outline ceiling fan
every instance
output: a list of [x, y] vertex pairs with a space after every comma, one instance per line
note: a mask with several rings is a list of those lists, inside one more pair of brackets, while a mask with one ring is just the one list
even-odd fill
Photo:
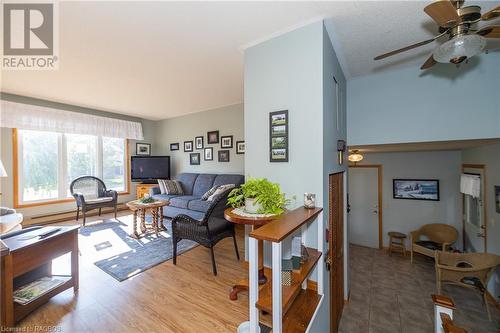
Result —
[[476, 27], [478, 22], [483, 21], [489, 21], [500, 17], [500, 6], [493, 9], [481, 15], [481, 7], [476, 5], [463, 7], [464, 0], [438, 0], [426, 6], [424, 10], [439, 26], [439, 35], [427, 40], [392, 51], [375, 57], [374, 60], [378, 60], [425, 45], [446, 36], [448, 40], [434, 49], [431, 55], [421, 67], [422, 70], [427, 69], [435, 65], [437, 62], [459, 64], [467, 59], [479, 54], [483, 51], [486, 45], [486, 38], [500, 38], [500, 25], [492, 25], [480, 28]]

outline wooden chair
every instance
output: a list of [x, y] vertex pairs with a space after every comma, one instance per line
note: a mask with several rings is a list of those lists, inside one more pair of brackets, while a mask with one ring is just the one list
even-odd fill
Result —
[[441, 287], [443, 283], [453, 284], [461, 286], [475, 289], [481, 292], [488, 315], [491, 321], [491, 315], [489, 310], [486, 290], [488, 283], [497, 265], [500, 265], [500, 256], [488, 253], [452, 253], [440, 251], [435, 251], [435, 261], [437, 288], [439, 295], [441, 292]]
[[177, 244], [180, 240], [185, 239], [192, 240], [210, 249], [212, 262], [213, 274], [217, 276], [217, 272], [214, 254], [214, 246], [221, 240], [228, 237], [232, 237], [233, 239], [237, 260], [240, 260], [235, 233], [234, 224], [224, 219], [223, 213], [227, 205], [227, 196], [232, 189], [228, 189], [216, 198], [213, 201], [204, 217], [201, 221], [193, 218], [184, 214], [177, 215], [172, 220], [173, 257], [173, 264], [176, 265], [177, 261]]
[[105, 207], [110, 207], [114, 208], [114, 213], [115, 219], [117, 212], [117, 203], [118, 195], [116, 191], [112, 190], [107, 190], [106, 186], [102, 180], [93, 176], [83, 176], [77, 178], [70, 183], [70, 191], [72, 195], [76, 200], [77, 210], [76, 220], [78, 221], [81, 208], [83, 215], [83, 226], [85, 226], [87, 212], [94, 209], [99, 209], [99, 215], [101, 215], [101, 209]]
[[[413, 264], [413, 258], [414, 252], [416, 252], [433, 258], [436, 250], [447, 251], [450, 246], [458, 239], [458, 231], [453, 226], [446, 224], [427, 224], [416, 230], [411, 232], [411, 261]], [[421, 241], [422, 236], [428, 237], [429, 241]]]

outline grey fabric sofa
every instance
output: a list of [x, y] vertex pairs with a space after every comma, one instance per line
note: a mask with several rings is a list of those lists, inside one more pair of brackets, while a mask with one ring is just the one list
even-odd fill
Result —
[[211, 188], [216, 185], [235, 184], [237, 187], [244, 183], [244, 176], [236, 174], [209, 174], [187, 173], [182, 173], [175, 177], [181, 184], [183, 189], [184, 195], [171, 195], [161, 194], [159, 187], [154, 187], [150, 189], [150, 194], [153, 198], [162, 200], [169, 199], [170, 205], [164, 207], [163, 212], [165, 217], [172, 218], [180, 214], [185, 214], [197, 220], [202, 220], [210, 206], [210, 201], [201, 200], [201, 197]]

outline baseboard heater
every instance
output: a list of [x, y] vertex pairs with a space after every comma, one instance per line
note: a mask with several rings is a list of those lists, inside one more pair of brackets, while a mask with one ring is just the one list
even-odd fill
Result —
[[[48, 214], [46, 214], [33, 216], [30, 218], [24, 220], [22, 224], [24, 226], [36, 225], [40, 225], [61, 222], [72, 220], [76, 219], [76, 209], [68, 211]], [[129, 208], [123, 203], [118, 205], [117, 210], [120, 211], [126, 210]], [[115, 210], [112, 208], [102, 208], [102, 214], [111, 213]], [[87, 217], [94, 216], [98, 215], [98, 210], [87, 212]], [[79, 217], [82, 219], [82, 216]]]

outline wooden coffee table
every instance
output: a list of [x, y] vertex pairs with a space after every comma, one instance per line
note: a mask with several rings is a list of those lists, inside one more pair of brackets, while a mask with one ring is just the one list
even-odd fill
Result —
[[[145, 221], [145, 217], [148, 210], [152, 216], [152, 228], [153, 232], [157, 235], [162, 230], [166, 230], [163, 224], [163, 207], [169, 204], [169, 201], [157, 200], [152, 203], [142, 203], [138, 200], [134, 200], [127, 203], [128, 208], [133, 211], [133, 223], [132, 232], [130, 235], [130, 237], [137, 239], [141, 238], [147, 234], [147, 229]], [[141, 232], [140, 235], [137, 231], [137, 217], [139, 213], [140, 219], [140, 228]]]

